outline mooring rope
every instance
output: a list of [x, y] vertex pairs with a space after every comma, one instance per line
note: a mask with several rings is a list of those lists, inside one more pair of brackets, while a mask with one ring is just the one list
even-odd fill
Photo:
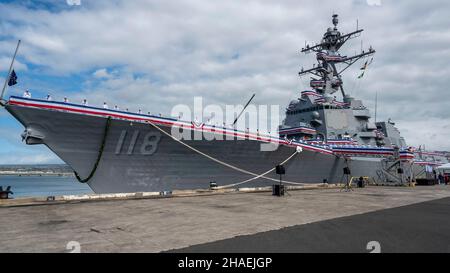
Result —
[[[264, 176], [272, 172], [277, 168], [275, 167], [271, 169], [264, 173], [249, 179], [245, 180], [241, 182], [227, 185], [221, 186], [216, 187], [216, 189], [224, 189], [233, 187], [250, 182], [254, 180], [258, 179], [262, 177], [267, 178]], [[296, 151], [289, 157], [286, 160], [279, 164], [279, 165], [283, 165], [286, 163], [296, 155], [298, 154], [298, 151]], [[279, 180], [275, 180], [277, 179], [270, 178], [270, 180], [279, 182]]]
[[102, 141], [97, 157], [96, 161], [93, 168], [90, 173], [88, 177], [84, 179], [83, 180], [75, 170], [74, 172], [75, 176], [80, 183], [86, 183], [92, 178], [95, 173], [97, 169], [103, 153], [106, 141], [107, 136], [110, 126], [111, 121], [111, 117], [109, 116], [107, 119], [106, 125], [104, 131], [104, 133]]
[[[279, 180], [264, 176], [275, 170], [275, 167], [261, 174], [257, 174], [243, 169], [230, 164], [213, 157], [203, 152], [202, 152], [186, 143], [171, 135], [155, 124], [149, 121], [145, 121], [161, 132], [167, 136], [171, 138], [182, 145], [203, 156], [219, 164], [240, 172], [253, 176], [253, 178], [237, 183], [216, 187], [216, 189], [223, 189], [239, 185], [250, 182], [259, 178], [261, 178], [272, 181], [279, 182]], [[296, 149], [296, 151], [284, 161], [279, 165], [282, 165], [286, 163], [299, 153], [299, 150]], [[295, 185], [300, 185], [304, 187], [305, 183], [301, 183], [288, 181], [282, 181], [283, 183]]]

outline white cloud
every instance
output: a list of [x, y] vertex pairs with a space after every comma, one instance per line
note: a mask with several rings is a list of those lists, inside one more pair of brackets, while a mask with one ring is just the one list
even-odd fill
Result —
[[381, 0], [367, 0], [367, 4], [370, 6], [381, 6], [382, 2], [381, 4]]
[[107, 69], [103, 68], [104, 69], [99, 69], [94, 72], [93, 75], [96, 78], [102, 79], [106, 78], [110, 78], [111, 75], [108, 73]]
[[81, 0], [66, 0], [67, 4], [72, 6], [77, 5], [81, 5]]
[[[8, 73], [7, 73], [10, 66], [12, 59], [12, 55], [10, 58], [4, 57], [0, 57], [0, 70], [1, 72], [5, 72], [6, 75], [4, 76], [6, 77]], [[17, 60], [15, 60], [14, 65], [14, 67], [13, 67], [15, 71], [25, 71], [28, 69], [26, 64], [24, 64]]]
[[425, 120], [420, 120], [404, 121], [400, 123], [397, 123], [397, 125], [403, 134], [410, 135], [415, 135], [415, 137], [410, 140], [410, 145], [417, 147], [425, 145], [426, 149], [439, 150], [448, 150], [448, 144], [450, 137], [450, 120], [446, 119], [428, 118], [423, 119]]

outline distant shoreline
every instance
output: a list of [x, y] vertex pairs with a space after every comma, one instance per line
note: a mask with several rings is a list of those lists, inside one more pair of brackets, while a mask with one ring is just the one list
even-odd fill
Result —
[[0, 165], [0, 177], [5, 176], [14, 176], [19, 177], [24, 176], [47, 177], [73, 177], [74, 175], [72, 169], [68, 166], [64, 164], [48, 164], [46, 165]]

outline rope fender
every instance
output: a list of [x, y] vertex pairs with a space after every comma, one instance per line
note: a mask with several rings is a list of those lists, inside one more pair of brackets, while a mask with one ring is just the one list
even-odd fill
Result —
[[77, 179], [80, 183], [87, 183], [94, 175], [98, 167], [100, 160], [101, 160], [105, 145], [108, 132], [110, 127], [111, 121], [111, 116], [108, 116], [106, 124], [104, 129], [104, 133], [102, 141], [97, 157], [96, 161], [88, 177], [82, 180], [78, 173], [74, 170], [74, 174]]

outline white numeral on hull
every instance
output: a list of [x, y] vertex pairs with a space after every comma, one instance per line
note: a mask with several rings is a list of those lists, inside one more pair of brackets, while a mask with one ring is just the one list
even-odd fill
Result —
[[[158, 132], [148, 132], [143, 136], [143, 140], [141, 146], [138, 151], [142, 155], [152, 155], [156, 152], [159, 143], [161, 139], [161, 134]], [[140, 134], [140, 130], [135, 130], [131, 136], [130, 142], [126, 150], [126, 155], [131, 155], [135, 153], [135, 147], [138, 142]], [[115, 155], [120, 155], [122, 152], [124, 144], [128, 134], [127, 130], [122, 130], [117, 143], [115, 151]]]

